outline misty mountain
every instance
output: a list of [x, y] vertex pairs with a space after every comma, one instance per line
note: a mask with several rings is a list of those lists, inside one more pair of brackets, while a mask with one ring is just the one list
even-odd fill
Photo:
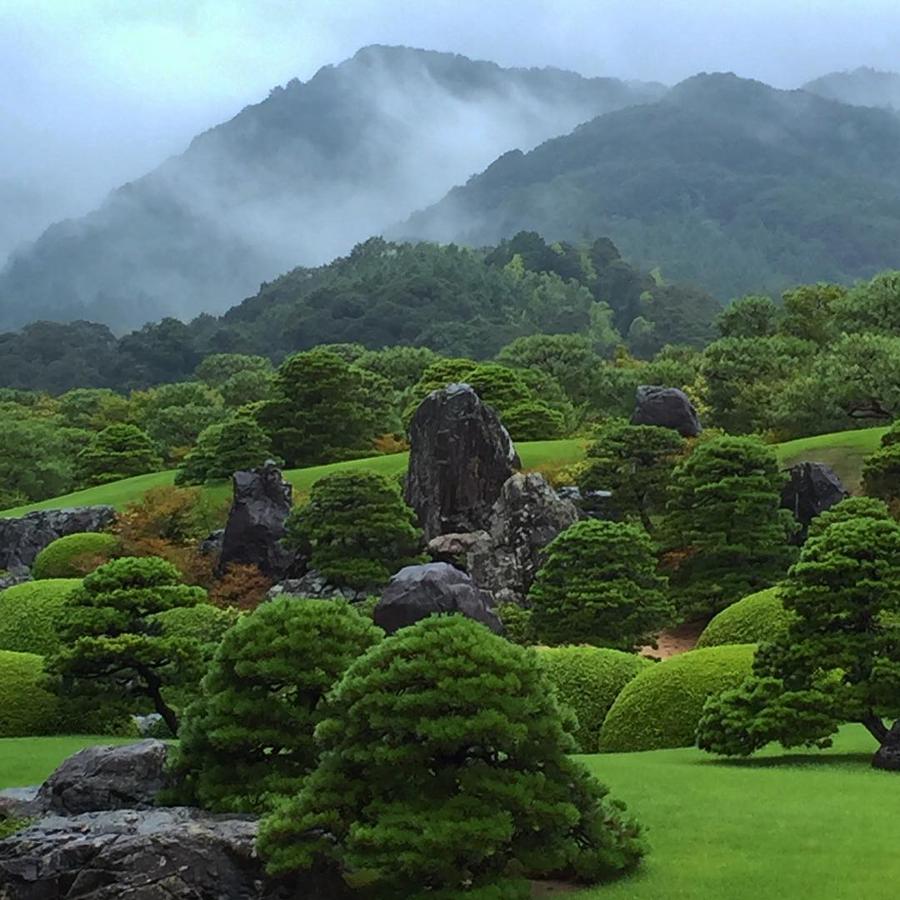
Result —
[[527, 153], [511, 150], [434, 206], [415, 215], [397, 231], [404, 236], [476, 244], [494, 243], [522, 229], [537, 230], [550, 240], [607, 234], [628, 258], [647, 268], [660, 267], [664, 278], [698, 283], [722, 299], [750, 292], [775, 292], [795, 283], [826, 280], [850, 281], [900, 263], [900, 118], [886, 111], [839, 104], [803, 91], [783, 91], [729, 74], [701, 74], [680, 83], [657, 102], [605, 114]]
[[861, 67], [852, 71], [831, 73], [809, 82], [802, 87], [805, 90], [825, 98], [852, 105], [886, 108], [900, 110], [900, 74], [876, 70], [868, 67]]
[[627, 83], [552, 69], [509, 69], [455, 55], [392, 47], [367, 47], [342, 64], [323, 68], [308, 82], [292, 81], [228, 121], [195, 138], [185, 153], [112, 193], [100, 208], [85, 217], [54, 224], [30, 247], [13, 256], [0, 276], [0, 327], [14, 327], [36, 319], [90, 319], [122, 329], [170, 314], [187, 318], [202, 311], [219, 312], [256, 290], [261, 282], [298, 265], [320, 264], [440, 197], [510, 147], [530, 148], [603, 112], [659, 98], [665, 89], [661, 85]]

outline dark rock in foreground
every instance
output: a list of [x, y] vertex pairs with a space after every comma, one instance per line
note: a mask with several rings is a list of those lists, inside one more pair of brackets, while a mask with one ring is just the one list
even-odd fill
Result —
[[631, 419], [632, 424], [666, 427], [678, 431], [683, 437], [695, 437], [701, 433], [702, 428], [697, 411], [686, 394], [679, 389], [659, 386], [643, 385], [637, 388], [636, 407]]
[[500, 496], [492, 508], [490, 526], [485, 538], [474, 543], [467, 554], [467, 570], [479, 587], [491, 592], [496, 603], [509, 602], [524, 603], [538, 570], [544, 562], [544, 549], [555, 537], [575, 523], [580, 516], [572, 501], [561, 498], [539, 473], [513, 475], [503, 486]]
[[292, 507], [292, 486], [282, 478], [280, 469], [270, 461], [257, 469], [236, 472], [233, 477], [233, 502], [223, 535], [218, 569], [222, 573], [229, 563], [256, 565], [263, 573], [271, 577], [281, 577], [288, 573], [294, 556], [279, 543], [285, 534], [285, 524]]
[[19, 518], [0, 519], [0, 569], [13, 573], [23, 572], [31, 567], [38, 553], [58, 538], [76, 533], [102, 531], [116, 519], [116, 512], [112, 506], [99, 505], [95, 506], [36, 511]]
[[184, 807], [141, 811], [125, 810], [88, 813], [75, 816], [46, 818], [0, 843], [0, 899], [5, 900], [118, 900], [129, 897], [139, 900], [278, 900], [315, 894], [287, 892], [265, 880], [262, 863], [255, 854], [256, 821], [235, 817], [214, 816]]
[[801, 539], [804, 539], [809, 526], [814, 518], [832, 506], [849, 496], [838, 475], [827, 465], [815, 462], [802, 462], [788, 469], [789, 481], [782, 490], [781, 503], [783, 508], [790, 510], [801, 526]]
[[512, 442], [494, 410], [484, 404], [469, 385], [457, 384], [434, 392], [418, 407], [410, 427], [410, 457], [405, 496], [407, 501], [416, 513], [426, 541], [442, 534], [478, 531], [488, 527], [491, 509], [503, 486], [519, 464]]
[[492, 607], [490, 594], [476, 587], [468, 575], [446, 563], [439, 562], [405, 567], [394, 575], [375, 608], [374, 621], [389, 634], [434, 614], [458, 613], [485, 624], [496, 633], [502, 633], [503, 627]]
[[44, 810], [63, 815], [72, 815], [103, 810], [144, 809], [153, 807], [157, 793], [167, 784], [165, 769], [168, 747], [164, 742], [157, 740], [146, 740], [123, 746], [97, 746], [85, 748], [67, 759], [49, 776], [38, 792], [37, 801]]

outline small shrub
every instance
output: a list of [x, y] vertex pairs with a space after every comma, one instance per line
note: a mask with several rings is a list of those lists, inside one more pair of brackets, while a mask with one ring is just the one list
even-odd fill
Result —
[[247, 611], [255, 609], [264, 601], [273, 584], [272, 579], [263, 574], [256, 565], [231, 563], [227, 567], [224, 575], [214, 581], [209, 590], [209, 602], [223, 608], [235, 608]]
[[106, 533], [76, 533], [59, 538], [48, 545], [36, 557], [33, 566], [33, 576], [37, 579], [58, 579], [79, 578], [89, 573], [99, 566], [118, 555], [119, 551], [119, 542], [116, 536]]
[[586, 646], [568, 646], [555, 648], [537, 648], [549, 681], [553, 684], [560, 705], [570, 708], [577, 718], [577, 727], [573, 733], [580, 753], [596, 753], [601, 726], [611, 706], [621, 691], [641, 670], [654, 664], [643, 657], [611, 649]]
[[525, 646], [533, 645], [536, 641], [532, 624], [532, 614], [531, 610], [513, 602], [500, 603], [496, 610], [504, 626], [506, 638], [514, 643]]
[[644, 670], [623, 689], [609, 711], [601, 729], [599, 745], [601, 752], [629, 752], [695, 746], [696, 731], [707, 699], [739, 686], [750, 673], [756, 646], [751, 644], [711, 647], [682, 654]]
[[0, 595], [0, 650], [48, 655], [56, 651], [60, 644], [60, 639], [57, 631], [61, 609], [68, 594], [81, 585], [81, 579], [48, 579], [41, 581], [28, 582], [5, 589]]
[[719, 646], [729, 644], [744, 644], [780, 640], [787, 632], [791, 617], [784, 607], [777, 587], [751, 594], [717, 614], [708, 624], [698, 640], [697, 648]]
[[58, 706], [56, 698], [43, 687], [44, 671], [43, 657], [36, 654], [0, 651], [0, 737], [20, 737], [52, 733], [56, 724]]
[[860, 518], [885, 521], [889, 521], [893, 518], [891, 512], [886, 503], [879, 499], [867, 497], [850, 497], [841, 501], [823, 512], [812, 520], [808, 532], [808, 540], [818, 537], [829, 527], [837, 523]]
[[555, 439], [564, 435], [566, 425], [565, 417], [561, 412], [538, 400], [527, 400], [515, 404], [504, 412], [501, 420], [514, 441], [535, 441]]

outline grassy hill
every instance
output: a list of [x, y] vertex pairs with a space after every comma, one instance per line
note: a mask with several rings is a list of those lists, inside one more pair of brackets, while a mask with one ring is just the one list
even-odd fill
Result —
[[[786, 755], [774, 748], [747, 762], [721, 762], [694, 749], [586, 756], [580, 759], [621, 798], [644, 827], [650, 852], [639, 874], [622, 881], [565, 895], [575, 900], [758, 900], [779, 897], [788, 900], [886, 900], [895, 896], [900, 873], [900, 820], [888, 798], [897, 786], [897, 776], [868, 767], [874, 742], [860, 726], [845, 727], [830, 752]], [[67, 737], [0, 739], [0, 787], [30, 785], [42, 780], [63, 759], [81, 747], [107, 739]], [[535, 897], [556, 896], [557, 890], [538, 888]]]
[[[167, 471], [134, 477], [0, 512], [0, 517], [16, 517], [35, 510], [101, 504], [109, 504], [120, 510], [152, 488], [174, 484], [175, 470]], [[333, 472], [350, 469], [364, 469], [390, 476], [397, 475], [407, 469], [408, 453], [400, 453], [300, 469], [286, 470], [284, 474], [294, 487], [295, 499], [305, 496], [314, 482]], [[584, 442], [577, 439], [551, 441], [523, 442], [516, 445], [525, 469], [540, 469], [563, 466], [580, 460], [584, 455]], [[223, 482], [204, 489], [215, 498], [226, 499], [230, 494], [230, 483]]]
[[[779, 460], [786, 467], [803, 460], [823, 462], [832, 466], [852, 492], [859, 489], [862, 460], [876, 449], [885, 428], [873, 428], [815, 436], [775, 445]], [[15, 517], [36, 510], [100, 504], [109, 504], [120, 510], [152, 488], [174, 483], [175, 471], [169, 470], [122, 480], [0, 512], [0, 517]], [[401, 453], [286, 471], [285, 476], [294, 485], [295, 499], [305, 497], [313, 483], [331, 472], [359, 468], [391, 476], [404, 472], [409, 454]], [[584, 457], [585, 442], [579, 439], [526, 442], [517, 445], [525, 469], [551, 470], [576, 462]], [[223, 501], [230, 495], [230, 483], [223, 482], [204, 488], [212, 497]]]

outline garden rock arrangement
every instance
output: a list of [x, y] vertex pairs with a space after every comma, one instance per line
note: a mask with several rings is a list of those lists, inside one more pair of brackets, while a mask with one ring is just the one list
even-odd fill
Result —
[[781, 501], [782, 507], [791, 511], [802, 527], [801, 538], [805, 538], [806, 531], [814, 518], [850, 495], [838, 475], [826, 464], [815, 462], [802, 462], [788, 469], [789, 481], [782, 490]]
[[515, 474], [504, 484], [500, 495], [492, 510], [489, 529], [483, 538], [474, 542], [467, 555], [467, 569], [477, 586], [491, 592], [496, 603], [511, 602], [524, 603], [538, 570], [543, 563], [545, 547], [559, 534], [575, 523], [579, 517], [578, 511], [571, 501], [560, 498], [540, 474]]
[[415, 411], [410, 428], [410, 456], [405, 495], [407, 502], [417, 515], [427, 541], [442, 534], [478, 531], [489, 527], [491, 510], [505, 483], [519, 466], [519, 461], [510, 437], [493, 409], [484, 404], [469, 385], [455, 384], [430, 394]]
[[332, 584], [318, 571], [311, 569], [302, 577], [287, 579], [274, 585], [266, 594], [269, 600], [285, 595], [316, 599], [342, 599], [352, 602], [364, 600], [370, 595], [366, 590], [358, 591], [351, 588], [339, 587]]
[[103, 505], [93, 506], [31, 512], [20, 518], [0, 519], [0, 568], [20, 577], [26, 574], [40, 551], [57, 539], [72, 534], [86, 532], [98, 532], [108, 527], [116, 518], [114, 507]]
[[255, 469], [236, 472], [233, 477], [233, 501], [223, 536], [218, 570], [223, 571], [229, 563], [249, 564], [256, 565], [264, 574], [274, 577], [287, 575], [293, 561], [293, 555], [280, 544], [285, 532], [285, 524], [292, 507], [292, 486], [283, 479], [280, 469], [273, 463], [269, 462]]
[[637, 388], [636, 407], [631, 420], [632, 424], [661, 426], [677, 430], [683, 437], [696, 437], [701, 433], [702, 427], [697, 411], [686, 394], [679, 389], [659, 386], [643, 385]]
[[496, 633], [502, 633], [503, 627], [492, 607], [491, 595], [478, 588], [467, 574], [446, 563], [436, 562], [427, 564], [405, 567], [398, 572], [384, 590], [374, 612], [374, 622], [389, 634], [436, 613], [460, 613], [487, 626]]

